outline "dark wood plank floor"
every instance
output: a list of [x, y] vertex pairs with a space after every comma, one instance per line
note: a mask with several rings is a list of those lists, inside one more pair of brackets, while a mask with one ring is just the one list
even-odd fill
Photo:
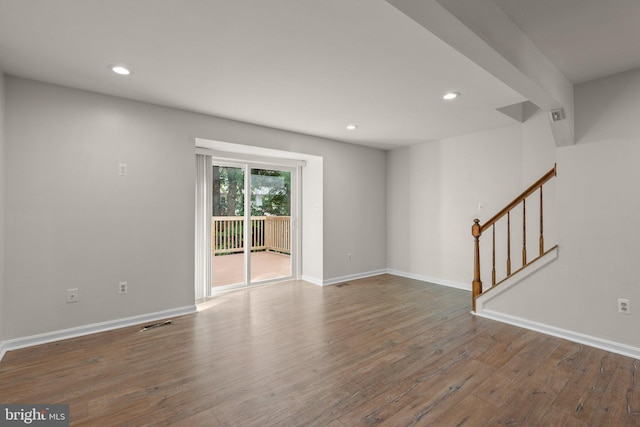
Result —
[[173, 319], [173, 324], [144, 332], [135, 327], [9, 352], [0, 364], [0, 403], [69, 403], [72, 425], [297, 426], [417, 425], [440, 426], [534, 425], [549, 426], [620, 426], [640, 424], [640, 387], [637, 382], [636, 360], [470, 315], [470, 293], [388, 275], [323, 288], [297, 281], [219, 295], [200, 313]]

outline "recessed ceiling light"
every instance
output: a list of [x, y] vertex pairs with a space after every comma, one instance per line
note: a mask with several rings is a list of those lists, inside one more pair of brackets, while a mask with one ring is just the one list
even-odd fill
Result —
[[444, 100], [452, 100], [457, 98], [460, 94], [461, 93], [455, 92], [447, 92], [443, 97]]
[[118, 74], [121, 75], [127, 75], [131, 74], [131, 71], [127, 68], [123, 66], [117, 65], [110, 67], [113, 72]]
[[354, 124], [350, 124], [346, 126], [346, 129], [349, 130], [354, 130], [358, 128], [358, 126]]

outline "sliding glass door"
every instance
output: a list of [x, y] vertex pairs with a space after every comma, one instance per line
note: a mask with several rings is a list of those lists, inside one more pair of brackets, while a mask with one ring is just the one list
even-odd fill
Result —
[[211, 264], [211, 292], [229, 289], [291, 278], [294, 274], [294, 235], [296, 196], [296, 169], [259, 164], [235, 163], [213, 160], [212, 173]]

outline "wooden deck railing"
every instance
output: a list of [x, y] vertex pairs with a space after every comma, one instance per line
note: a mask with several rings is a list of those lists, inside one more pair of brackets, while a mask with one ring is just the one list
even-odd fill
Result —
[[[472, 235], [474, 239], [474, 278], [472, 284], [472, 311], [476, 310], [476, 298], [483, 293], [482, 283], [480, 271], [480, 236], [491, 227], [491, 263], [492, 267], [491, 274], [491, 280], [492, 288], [544, 255], [546, 254], [544, 247], [544, 231], [543, 185], [556, 176], [556, 165], [554, 167], [490, 219], [481, 225], [479, 219], [475, 219], [472, 228]], [[539, 255], [529, 261], [527, 255], [527, 215], [526, 204], [527, 198], [537, 192], [539, 193], [539, 236], [538, 241]], [[512, 272], [511, 247], [511, 212], [522, 204], [522, 264], [518, 270]], [[506, 216], [506, 276], [496, 283], [496, 223]]]
[[[251, 250], [263, 250], [272, 251], [290, 254], [290, 216], [251, 216]], [[214, 216], [212, 219], [212, 252], [215, 254], [224, 254], [235, 253], [244, 251], [244, 217]]]
[[264, 232], [264, 245], [266, 250], [290, 254], [290, 243], [291, 239], [290, 232], [290, 217], [278, 216], [271, 216], [267, 217], [257, 217], [260, 218], [264, 218], [265, 229]]

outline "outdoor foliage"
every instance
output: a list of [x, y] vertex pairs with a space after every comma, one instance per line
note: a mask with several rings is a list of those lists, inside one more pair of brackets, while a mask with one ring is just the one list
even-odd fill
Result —
[[252, 169], [252, 210], [251, 214], [254, 216], [267, 216], [271, 215], [282, 216], [290, 216], [290, 208], [291, 176], [290, 172], [261, 169]]
[[213, 166], [213, 216], [244, 216], [244, 174], [242, 168], [231, 167]]
[[[251, 216], [290, 216], [291, 177], [290, 172], [261, 169], [252, 169], [251, 188]], [[213, 216], [244, 216], [244, 174], [241, 168], [233, 167], [213, 166]]]

